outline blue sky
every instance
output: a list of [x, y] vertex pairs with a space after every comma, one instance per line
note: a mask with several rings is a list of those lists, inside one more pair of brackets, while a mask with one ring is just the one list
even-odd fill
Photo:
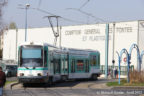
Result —
[[[101, 19], [97, 19], [90, 16], [84, 14], [76, 10], [70, 9], [67, 8], [72, 8], [79, 9], [84, 3], [88, 1], [88, 0], [41, 0], [41, 1], [40, 5], [39, 2], [40, 0], [7, 0], [9, 1], [7, 7], [4, 8], [3, 13], [4, 13], [3, 18], [6, 24], [8, 24], [11, 22], [16, 22], [18, 28], [24, 28], [25, 26], [25, 10], [23, 9], [19, 9], [18, 6], [20, 4], [24, 5], [27, 3], [29, 3], [31, 5], [29, 10], [28, 11], [28, 27], [45, 27], [49, 26], [49, 22], [48, 22], [47, 18], [43, 18], [44, 16], [48, 16], [50, 15], [36, 10], [31, 8], [39, 8], [46, 11], [70, 20], [69, 20], [59, 19], [60, 26], [61, 25], [71, 25], [86, 24], [90, 24], [104, 22], [114, 22], [121, 21], [140, 20], [144, 20], [144, 11], [143, 13], [144, 5], [144, 0], [90, 0], [89, 1], [85, 6], [80, 9], [83, 11], [89, 13], [94, 16]], [[76, 22], [69, 21], [72, 20], [73, 20]]]

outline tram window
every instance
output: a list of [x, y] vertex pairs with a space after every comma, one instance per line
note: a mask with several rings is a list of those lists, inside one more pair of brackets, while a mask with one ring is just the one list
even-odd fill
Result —
[[54, 73], [60, 73], [60, 59], [54, 59]]
[[92, 56], [91, 57], [91, 66], [96, 66], [96, 56], [94, 55]]
[[98, 57], [98, 66], [100, 66], [100, 54]]
[[89, 72], [89, 61], [87, 59], [85, 62], [85, 72]]
[[54, 73], [55, 75], [56, 72], [56, 62], [55, 64], [56, 60], [57, 59], [53, 59], [52, 62], [54, 66], [53, 65]]
[[71, 63], [71, 72], [74, 73], [75, 71], [75, 60], [73, 59]]
[[42, 47], [35, 47], [25, 46], [21, 48], [21, 51], [20, 56], [21, 54], [20, 59], [20, 66], [25, 67], [42, 67], [43, 65], [43, 51]]
[[61, 66], [63, 72], [65, 69], [64, 59], [63, 58], [61, 63], [62, 65]]
[[65, 62], [65, 71], [68, 71], [68, 59], [66, 57]]
[[77, 71], [83, 71], [84, 69], [84, 61], [82, 60], [77, 60]]
[[45, 49], [44, 54], [44, 65], [46, 68], [47, 64], [47, 51]]

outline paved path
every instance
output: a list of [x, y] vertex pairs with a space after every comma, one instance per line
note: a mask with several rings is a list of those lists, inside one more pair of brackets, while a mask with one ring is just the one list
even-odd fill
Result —
[[23, 89], [11, 90], [13, 91], [9, 90], [4, 91], [6, 92], [4, 96], [138, 96], [142, 94], [141, 92], [143, 91], [128, 90], [130, 91], [114, 90], [106, 90], [102, 89], [104, 90], [92, 89], [48, 89], [50, 88], [43, 89], [37, 88], [39, 89], [35, 88], [31, 88], [33, 89]]
[[114, 80], [108, 80], [101, 78], [97, 81], [71, 81], [59, 83], [57, 83], [54, 85], [50, 87], [41, 85], [30, 85], [24, 88], [22, 84], [17, 84], [19, 85], [14, 86], [12, 90], [10, 90], [10, 85], [7, 85], [5, 88], [5, 92], [4, 90], [5, 95], [3, 96], [139, 96], [144, 91], [140, 90], [129, 90], [115, 89], [112, 87], [108, 87], [106, 86], [106, 82], [116, 81]]

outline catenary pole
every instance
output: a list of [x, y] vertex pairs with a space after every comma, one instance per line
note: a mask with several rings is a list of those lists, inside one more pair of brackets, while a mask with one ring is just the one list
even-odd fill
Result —
[[27, 40], [27, 11], [30, 6], [29, 4], [26, 4], [25, 10], [26, 8], [25, 19], [25, 43]]
[[114, 73], [115, 61], [114, 59], [115, 55], [114, 57], [115, 53], [114, 55], [115, 49], [115, 23], [113, 23], [113, 42], [112, 46], [113, 44], [112, 49], [113, 47], [112, 52], [112, 71], [113, 69], [112, 73], [112, 77], [114, 77]]
[[109, 77], [108, 76], [108, 56], [109, 42], [109, 24], [106, 24], [105, 37], [105, 78]]

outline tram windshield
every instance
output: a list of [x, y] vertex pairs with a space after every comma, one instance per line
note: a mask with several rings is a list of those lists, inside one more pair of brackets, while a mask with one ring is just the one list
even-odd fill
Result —
[[42, 67], [43, 65], [43, 51], [42, 46], [22, 46], [21, 51], [20, 66], [23, 67], [27, 67], [25, 68], [30, 67]]

